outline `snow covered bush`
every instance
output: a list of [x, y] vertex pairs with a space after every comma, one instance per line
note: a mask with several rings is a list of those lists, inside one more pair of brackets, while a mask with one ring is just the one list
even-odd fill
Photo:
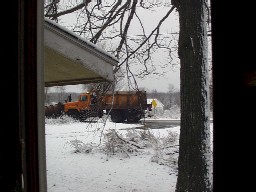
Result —
[[79, 122], [79, 121], [67, 115], [63, 115], [57, 118], [45, 118], [45, 124], [52, 124], [50, 125], [57, 124], [61, 124], [72, 123]]
[[73, 147], [75, 148], [74, 154], [75, 153], [90, 153], [95, 146], [94, 146], [91, 144], [86, 144], [79, 140], [75, 139], [76, 140], [72, 140], [67, 143], [69, 144]]
[[171, 129], [169, 132], [168, 130], [168, 135], [165, 137], [156, 139], [158, 140], [157, 145], [154, 146], [154, 154], [151, 158], [151, 161], [157, 163], [161, 165], [166, 165], [170, 166], [175, 165], [177, 164], [178, 156], [178, 143], [177, 145], [178, 139], [178, 135], [176, 132], [172, 132]]
[[167, 118], [176, 119], [180, 119], [180, 107], [176, 105], [167, 110], [164, 110], [164, 112], [162, 116], [162, 118]]
[[103, 150], [108, 156], [110, 155], [114, 155], [119, 154], [123, 156], [121, 157], [130, 157], [129, 154], [133, 153], [138, 152], [138, 148], [142, 148], [140, 146], [136, 144], [136, 142], [130, 140], [123, 137], [122, 134], [118, 133], [116, 130], [112, 129], [110, 130], [104, 134], [104, 141]]

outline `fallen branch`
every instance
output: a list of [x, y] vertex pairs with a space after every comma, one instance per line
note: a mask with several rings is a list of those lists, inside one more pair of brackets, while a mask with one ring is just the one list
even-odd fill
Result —
[[144, 149], [143, 148], [139, 146], [124, 139], [119, 136], [115, 130], [115, 134], [117, 137], [118, 138], [124, 142], [132, 145], [140, 149]]

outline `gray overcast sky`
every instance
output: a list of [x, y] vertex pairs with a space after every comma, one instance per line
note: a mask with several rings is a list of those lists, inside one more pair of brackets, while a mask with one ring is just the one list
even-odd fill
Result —
[[[146, 89], [150, 91], [155, 90], [159, 92], [167, 92], [169, 84], [173, 84], [176, 89], [180, 90], [180, 76], [179, 65], [174, 68], [170, 65], [165, 68], [156, 67], [156, 72], [161, 73], [166, 73], [160, 76], [158, 75], [149, 75], [143, 79], [137, 79], [138, 86]], [[141, 8], [138, 8], [138, 14], [142, 16], [141, 18], [145, 28], [146, 32], [150, 33], [155, 27], [159, 21], [166, 14], [170, 7], [160, 7], [156, 9], [159, 11], [150, 12]], [[174, 33], [178, 33], [179, 28], [178, 15], [176, 11], [173, 11], [169, 17], [164, 23], [161, 28], [162, 34]], [[162, 65], [167, 63], [167, 55], [161, 52], [154, 55], [154, 65]], [[65, 26], [69, 22], [75, 21], [75, 17], [70, 16], [64, 19], [63, 17], [60, 21], [60, 24]], [[80, 85], [66, 86], [68, 91], [81, 92], [82, 89]], [[135, 35], [135, 36], [139, 33], [138, 29], [140, 29], [136, 23], [133, 23], [132, 30], [128, 35]], [[174, 58], [174, 63], [179, 63], [179, 60], [176, 58]], [[178, 35], [177, 36], [178, 39]]]
[[[161, 53], [161, 51], [154, 55], [154, 64], [159, 66], [159, 62], [163, 64], [168, 64], [166, 68], [162, 69], [163, 68], [159, 67], [155, 70], [160, 73], [164, 72], [163, 76], [155, 75], [149, 75], [143, 79], [137, 79], [139, 87], [144, 87], [150, 91], [155, 89], [159, 92], [167, 92], [169, 84], [173, 84], [176, 89], [180, 90], [180, 73], [179, 66], [175, 65], [175, 68], [168, 63], [167, 58], [167, 54]], [[161, 7], [156, 9], [158, 10], [150, 13], [146, 10], [140, 8], [139, 13], [142, 17], [144, 26], [145, 26], [145, 30], [149, 33], [154, 29], [159, 22], [165, 15], [169, 11], [171, 7]], [[161, 34], [165, 34], [169, 37], [171, 33], [178, 33], [179, 29], [178, 13], [174, 10], [169, 17], [165, 21], [161, 27]], [[179, 60], [177, 57], [177, 53], [174, 53], [175, 56], [172, 64], [179, 64]], [[136, 34], [136, 29], [139, 27], [134, 26], [134, 34]], [[178, 34], [174, 37], [178, 40]]]

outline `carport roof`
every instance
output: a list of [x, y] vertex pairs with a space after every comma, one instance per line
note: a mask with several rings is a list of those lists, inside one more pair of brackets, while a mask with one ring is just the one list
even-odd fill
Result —
[[90, 42], [85, 40], [71, 31], [50, 20], [45, 17], [44, 30], [44, 39], [45, 65], [45, 73], [44, 78], [46, 87], [55, 86], [69, 85], [80, 84], [85, 84], [94, 82], [113, 81], [114, 77], [113, 72], [113, 66], [118, 64], [118, 60], [113, 56]]

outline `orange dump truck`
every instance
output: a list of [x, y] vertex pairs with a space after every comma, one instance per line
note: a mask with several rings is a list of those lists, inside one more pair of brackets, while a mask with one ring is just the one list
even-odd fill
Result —
[[151, 107], [147, 103], [146, 91], [117, 91], [115, 92], [108, 92], [102, 96], [98, 95], [94, 92], [88, 93], [89, 92], [80, 94], [77, 101], [71, 103], [71, 97], [68, 98], [64, 104], [59, 103], [55, 105], [45, 107], [45, 117], [56, 117], [61, 115], [59, 114], [66, 114], [82, 121], [83, 121], [90, 117], [97, 117], [101, 118], [105, 111], [105, 113], [110, 115], [112, 121], [118, 123], [127, 122], [131, 122], [135, 123], [145, 116], [145, 110], [149, 109], [150, 111]]

